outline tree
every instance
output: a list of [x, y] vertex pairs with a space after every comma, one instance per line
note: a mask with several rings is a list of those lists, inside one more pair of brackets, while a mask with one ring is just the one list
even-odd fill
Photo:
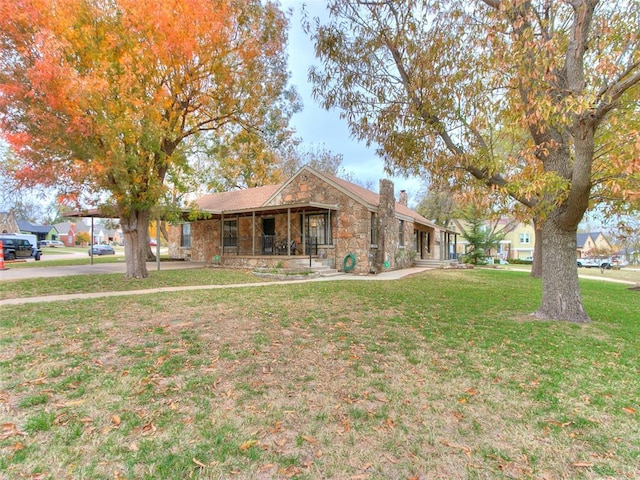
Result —
[[419, 214], [426, 218], [443, 227], [447, 227], [453, 218], [456, 207], [452, 192], [444, 189], [429, 188], [423, 198], [420, 202], [416, 210]]
[[[638, 131], [630, 120], [638, 111], [640, 72], [640, 5], [638, 1], [558, 0], [503, 0], [449, 1], [413, 0], [400, 3], [389, 0], [333, 0], [328, 3], [329, 22], [307, 24], [322, 65], [310, 73], [316, 95], [326, 108], [339, 107], [354, 137], [379, 146], [378, 151], [387, 163], [410, 172], [427, 171], [432, 182], [477, 185], [518, 201], [517, 208], [535, 223], [542, 252], [542, 302], [535, 315], [542, 318], [584, 322], [590, 320], [582, 304], [575, 261], [577, 227], [589, 204], [594, 180], [604, 171], [612, 192], [622, 196], [638, 190], [636, 172], [640, 171]], [[620, 147], [612, 148], [614, 136], [636, 139], [626, 144], [624, 157]], [[609, 155], [594, 155], [603, 150]], [[625, 164], [623, 159], [637, 159]]]
[[468, 207], [461, 212], [462, 218], [466, 221], [467, 225], [461, 235], [469, 244], [465, 256], [465, 262], [477, 265], [486, 263], [487, 252], [496, 247], [505, 235], [504, 230], [496, 231], [497, 222], [492, 226], [487, 222], [487, 218], [477, 207]]
[[292, 94], [286, 87], [288, 76], [285, 52], [287, 20], [275, 2], [256, 0], [226, 0], [157, 2], [153, 0], [0, 0], [0, 128], [21, 162], [15, 176], [26, 185], [41, 183], [53, 185], [78, 203], [107, 198], [103, 210], [118, 217], [124, 233], [128, 277], [144, 278], [148, 275], [145, 264], [149, 221], [160, 200], [173, 197], [167, 184], [176, 189], [189, 183], [185, 180], [192, 172], [186, 152], [207, 137], [232, 136], [245, 132], [260, 136], [277, 116], [286, 125], [290, 114]]

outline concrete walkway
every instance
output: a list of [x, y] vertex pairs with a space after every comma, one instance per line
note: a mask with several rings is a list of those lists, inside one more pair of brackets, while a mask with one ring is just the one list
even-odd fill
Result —
[[[431, 269], [427, 267], [415, 267], [407, 269], [386, 272], [376, 275], [344, 275], [329, 277], [316, 277], [299, 280], [287, 280], [237, 284], [182, 286], [123, 291], [82, 293], [18, 298], [0, 300], [0, 307], [4, 306], [48, 302], [102, 298], [130, 295], [144, 295], [158, 293], [203, 290], [212, 290], [230, 288], [259, 288], [274, 285], [330, 281], [386, 281], [395, 280]], [[10, 278], [6, 275], [10, 270], [0, 271], [0, 280], [57, 277], [75, 275], [106, 273], [125, 273], [126, 265], [118, 263], [110, 263], [108, 264], [69, 266], [50, 268], [34, 268], [14, 269], [15, 275]], [[205, 268], [204, 263], [194, 262], [167, 262], [161, 264], [161, 270], [193, 268]], [[150, 272], [156, 268], [156, 263], [148, 263], [147, 267]]]

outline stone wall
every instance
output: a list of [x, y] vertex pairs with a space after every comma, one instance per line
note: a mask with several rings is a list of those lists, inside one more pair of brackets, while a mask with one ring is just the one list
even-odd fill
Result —
[[344, 258], [351, 253], [356, 257], [356, 265], [353, 272], [359, 274], [367, 274], [370, 270], [369, 258], [370, 246], [370, 234], [371, 212], [360, 202], [311, 173], [303, 172], [302, 174], [294, 178], [286, 188], [273, 201], [274, 205], [292, 204], [312, 202], [339, 207], [336, 211], [331, 209], [331, 228], [334, 245], [330, 248], [321, 247], [327, 265], [342, 271]]

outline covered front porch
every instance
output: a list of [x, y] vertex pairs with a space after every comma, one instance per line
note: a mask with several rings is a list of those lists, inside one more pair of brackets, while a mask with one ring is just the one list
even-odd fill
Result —
[[[333, 248], [333, 228], [336, 206], [309, 203], [301, 204], [266, 207], [242, 210], [230, 210], [218, 212], [207, 212], [211, 216], [207, 219], [183, 224], [183, 233], [178, 251], [178, 257], [218, 264], [234, 266], [271, 266], [279, 264], [285, 266], [289, 259], [308, 257], [332, 258], [329, 253]], [[191, 242], [191, 237], [198, 238], [197, 242]]]

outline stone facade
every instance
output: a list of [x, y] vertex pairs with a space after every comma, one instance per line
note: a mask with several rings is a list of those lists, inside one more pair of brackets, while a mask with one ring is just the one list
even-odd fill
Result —
[[[419, 239], [429, 239], [421, 244], [419, 258], [432, 258], [435, 229], [424, 220], [418, 225], [409, 214], [413, 213], [404, 206], [404, 214], [398, 215], [393, 183], [387, 180], [381, 181], [379, 195], [347, 182], [318, 172], [305, 166], [266, 201], [254, 206], [254, 210], [247, 208], [220, 213], [207, 220], [191, 222], [191, 247], [181, 247], [181, 225], [170, 228], [169, 251], [171, 257], [250, 268], [280, 266], [287, 268], [305, 256], [313, 256], [331, 268], [342, 270], [352, 266], [347, 257], [352, 255], [356, 259], [351, 272], [358, 274], [377, 273], [386, 270], [410, 267], [414, 262]], [[233, 231], [236, 238], [230, 239], [223, 226], [225, 221], [238, 226]], [[312, 220], [322, 223], [322, 232], [318, 234], [317, 226]], [[311, 245], [307, 242], [310, 236], [314, 239]], [[275, 235], [270, 235], [266, 230], [274, 230]]]

